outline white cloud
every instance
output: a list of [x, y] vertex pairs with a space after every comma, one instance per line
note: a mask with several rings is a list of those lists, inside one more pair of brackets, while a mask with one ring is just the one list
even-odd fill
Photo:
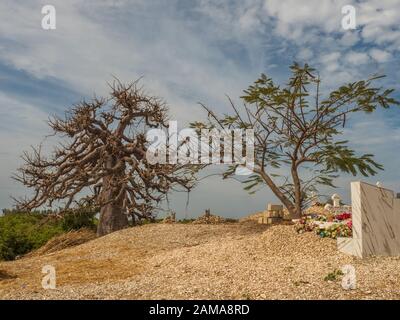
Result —
[[341, 55], [341, 53], [339, 52], [332, 52], [325, 55], [321, 56], [320, 60], [326, 70], [330, 72], [337, 70], [339, 67], [339, 59]]
[[244, 31], [250, 32], [260, 28], [261, 24], [260, 20], [258, 16], [258, 9], [256, 6], [245, 11], [243, 15], [240, 16], [239, 21], [240, 28]]
[[[144, 23], [128, 23], [125, 28], [118, 24], [119, 15], [109, 16], [109, 5], [116, 6], [117, 14], [126, 14], [126, 18], [132, 19], [129, 14], [148, 15], [147, 3], [131, 7], [129, 2], [102, 2], [102, 6], [98, 7], [96, 2], [82, 3], [78, 1], [53, 1], [57, 11], [57, 29], [53, 31], [45, 31], [40, 28], [40, 1], [31, 2], [29, 6], [18, 3], [0, 3], [0, 36], [13, 42], [9, 45], [1, 48], [1, 59], [6, 63], [40, 78], [50, 77], [62, 81], [75, 90], [89, 96], [93, 93], [104, 95], [108, 90], [106, 81], [111, 80], [114, 75], [125, 81], [130, 81], [144, 75], [144, 82], [150, 90], [167, 99], [176, 117], [185, 121], [197, 114], [200, 117], [200, 109], [194, 104], [205, 97], [212, 102], [223, 102], [225, 93], [241, 92], [242, 86], [238, 86], [237, 79], [241, 78], [241, 72], [237, 67], [226, 60], [219, 50], [192, 33], [188, 27], [173, 15], [169, 16], [165, 13], [163, 17], [153, 23], [145, 17], [141, 17]], [[254, 25], [253, 18], [254, 12], [250, 9], [242, 18], [243, 28], [250, 28]]]
[[380, 63], [384, 63], [390, 60], [391, 58], [391, 54], [388, 52], [387, 51], [375, 48], [374, 48], [369, 51], [370, 56], [378, 62]]
[[301, 60], [306, 61], [311, 60], [309, 59], [313, 58], [313, 51], [309, 48], [305, 47], [307, 48], [301, 48], [298, 54], [297, 53], [297, 58]]
[[362, 27], [362, 33], [363, 40], [370, 43], [390, 45], [394, 43], [398, 45], [400, 40], [398, 20], [398, 14], [400, 11], [400, 2], [395, 0], [386, 0], [380, 1], [376, 0], [372, 0], [367, 2], [358, 3], [358, 22]]
[[11, 203], [10, 195], [23, 194], [21, 191], [22, 188], [11, 179], [12, 173], [15, 173], [18, 166], [21, 163], [20, 156], [23, 150], [29, 150], [31, 145], [37, 145], [42, 141], [44, 136], [50, 133], [45, 122], [49, 115], [34, 106], [29, 104], [23, 103], [0, 92], [0, 106], [1, 104], [0, 115], [2, 120], [0, 124], [0, 205], [3, 205]]
[[[306, 5], [300, 1], [292, 0], [283, 1], [277, 0], [269, 0], [265, 2], [265, 9], [268, 14], [277, 20], [277, 29], [281, 35], [293, 39], [301, 40], [300, 38], [307, 27], [316, 27], [325, 32], [335, 32], [339, 31], [341, 18], [341, 8], [347, 1], [337, 1], [329, 0], [325, 1], [313, 0], [307, 1], [307, 5]], [[294, 34], [289, 33], [294, 32]]]
[[357, 43], [360, 39], [359, 34], [355, 32], [345, 32], [341, 38], [340, 39], [340, 44], [346, 47], [350, 47], [357, 44]]
[[347, 54], [345, 58], [349, 63], [357, 65], [366, 63], [369, 61], [369, 57], [368, 54], [361, 52], [356, 52], [352, 51]]

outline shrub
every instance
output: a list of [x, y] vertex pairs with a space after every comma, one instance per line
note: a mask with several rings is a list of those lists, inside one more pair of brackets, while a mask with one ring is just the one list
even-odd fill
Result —
[[77, 230], [85, 228], [94, 230], [97, 226], [96, 211], [90, 208], [84, 208], [72, 210], [64, 215], [60, 218], [51, 215], [53, 211], [45, 211], [23, 212], [15, 210], [3, 210], [4, 215], [0, 217], [0, 260], [13, 260], [18, 256], [23, 255], [42, 246], [52, 238], [63, 233], [73, 230]]
[[324, 277], [324, 281], [334, 281], [338, 280], [339, 277], [343, 275], [344, 275], [342, 271], [338, 269], [333, 270], [335, 271], [329, 273]]
[[77, 209], [67, 213], [62, 217], [61, 223], [62, 229], [65, 231], [78, 230], [82, 228], [86, 228], [94, 230], [97, 226], [98, 221], [96, 217], [96, 211], [90, 208], [80, 208], [82, 209]]
[[39, 213], [7, 212], [5, 215], [0, 217], [0, 260], [14, 260], [17, 256], [22, 255], [43, 245], [51, 238], [62, 233], [63, 231], [58, 221], [51, 220], [47, 219], [46, 215]]

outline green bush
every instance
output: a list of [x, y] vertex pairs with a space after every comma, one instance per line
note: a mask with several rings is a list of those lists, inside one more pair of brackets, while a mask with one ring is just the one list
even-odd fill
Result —
[[66, 231], [77, 230], [83, 228], [96, 229], [98, 220], [96, 218], [96, 213], [93, 209], [87, 208], [82, 208], [66, 213], [63, 217], [61, 221], [62, 230]]
[[55, 212], [47, 211], [21, 212], [14, 210], [3, 210], [4, 215], [0, 217], [0, 260], [13, 260], [18, 256], [23, 255], [42, 246], [53, 237], [72, 230], [77, 230], [83, 228], [95, 229], [97, 225], [96, 212], [89, 208], [83, 208], [68, 212], [60, 218], [49, 215]]
[[329, 273], [324, 277], [324, 281], [334, 281], [338, 280], [339, 276], [340, 276], [344, 275], [342, 271], [338, 269], [333, 270], [335, 271]]
[[6, 214], [0, 217], [0, 260], [14, 260], [17, 256], [25, 254], [32, 250], [36, 249], [43, 245], [51, 238], [64, 232], [59, 222], [53, 219], [49, 219], [44, 213], [6, 212]]

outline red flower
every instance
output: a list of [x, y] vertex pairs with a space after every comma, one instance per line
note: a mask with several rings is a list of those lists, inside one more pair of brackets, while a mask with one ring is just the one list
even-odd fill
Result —
[[334, 217], [338, 220], [345, 220], [351, 218], [351, 213], [344, 212], [344, 213], [339, 214]]

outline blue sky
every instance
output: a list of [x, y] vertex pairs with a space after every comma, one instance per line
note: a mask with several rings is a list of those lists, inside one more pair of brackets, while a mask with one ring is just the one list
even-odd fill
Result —
[[[399, 27], [400, 1], [395, 0], [347, 1], [320, 0], [188, 1], [101, 0], [77, 1], [15, 1], [3, 0], [0, 4], [0, 112], [0, 207], [12, 206], [10, 195], [24, 195], [27, 191], [9, 178], [20, 163], [19, 155], [31, 145], [37, 145], [49, 131], [45, 122], [50, 114], [62, 114], [65, 109], [84, 98], [107, 94], [107, 83], [114, 75], [124, 81], [131, 81], [143, 76], [143, 83], [149, 91], [166, 99], [171, 109], [172, 117], [184, 126], [189, 121], [202, 120], [205, 115], [196, 103], [200, 101], [222, 112], [228, 109], [226, 93], [237, 101], [242, 91], [263, 72], [284, 84], [288, 74], [288, 67], [293, 61], [308, 62], [319, 69], [326, 91], [346, 82], [356, 80], [376, 73], [383, 73], [388, 76], [381, 83], [399, 90], [399, 69], [400, 33]], [[373, 152], [378, 161], [385, 165], [386, 170], [377, 176], [366, 180], [372, 182], [381, 181], [383, 185], [400, 191], [399, 151], [400, 147], [400, 109], [354, 118], [345, 135], [360, 152]], [[236, 181], [227, 182], [211, 177], [190, 194], [189, 215], [194, 216], [209, 208], [216, 213], [227, 216], [238, 216], [263, 209], [274, 197], [267, 188], [254, 195], [247, 195]], [[346, 4], [352, 4], [356, 7], [357, 30], [342, 30], [341, 25], [341, 7]], [[57, 30], [42, 30], [41, 25], [41, 9], [47, 3], [56, 7]], [[343, 176], [337, 181], [339, 188], [336, 192], [349, 200], [349, 182], [355, 178]], [[182, 216], [185, 211], [186, 195], [174, 195], [170, 203]]]

